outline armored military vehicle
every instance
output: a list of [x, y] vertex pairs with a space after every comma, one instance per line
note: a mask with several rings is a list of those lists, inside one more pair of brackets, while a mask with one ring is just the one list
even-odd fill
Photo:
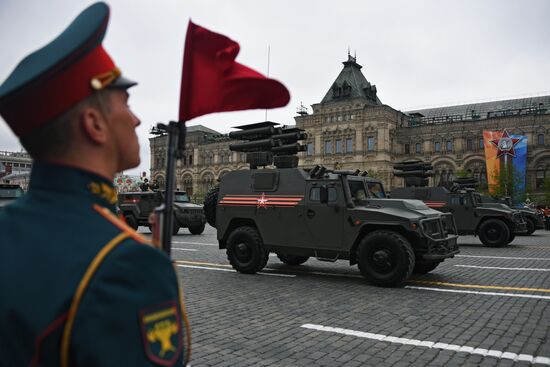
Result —
[[[160, 206], [164, 201], [164, 193], [161, 191], [148, 191], [144, 192], [133, 192], [119, 193], [118, 198], [118, 206], [128, 225], [136, 230], [140, 226], [146, 226], [150, 227], [148, 220], [150, 215], [156, 207]], [[188, 228], [191, 234], [200, 234], [204, 231], [206, 220], [201, 205], [192, 204], [186, 192], [180, 191], [176, 191], [174, 197], [174, 223], [173, 234], [177, 234], [180, 228]]]
[[421, 200], [430, 207], [446, 213], [452, 213], [456, 222], [459, 235], [469, 234], [478, 236], [483, 244], [489, 247], [502, 247], [512, 242], [516, 234], [526, 231], [526, 224], [520, 212], [512, 209], [503, 204], [494, 204], [486, 205], [482, 202], [481, 195], [468, 186], [473, 185], [470, 181], [453, 185], [449, 188], [444, 186], [434, 187], [428, 187], [428, 177], [432, 175], [432, 165], [418, 160], [409, 160], [394, 165], [394, 176], [405, 177], [405, 187], [393, 189], [391, 193], [391, 198], [414, 199]]
[[308, 170], [298, 168], [297, 152], [304, 149], [298, 142], [307, 136], [299, 129], [280, 127], [270, 121], [237, 127], [241, 130], [230, 133], [230, 137], [245, 141], [230, 145], [231, 150], [245, 153], [251, 169], [232, 171], [222, 177], [218, 188], [212, 189], [205, 198], [205, 211], [210, 224], [216, 226], [219, 249], [225, 249], [232, 267], [241, 273], [257, 273], [267, 264], [269, 252], [275, 253], [282, 262], [289, 265], [304, 264], [311, 256], [323, 261], [347, 260], [352, 265], [357, 264], [364, 277], [371, 283], [381, 286], [399, 286], [404, 284], [413, 272], [426, 273], [436, 268], [440, 262], [458, 253], [456, 229], [451, 216], [429, 208], [419, 200], [400, 200], [384, 198], [383, 186], [377, 187], [383, 191], [375, 196], [365, 183], [365, 172], [334, 170], [318, 165]]
[[19, 185], [15, 184], [0, 183], [0, 210], [2, 210], [4, 206], [8, 205], [10, 203], [20, 197], [24, 195], [24, 191], [22, 189]]
[[522, 215], [526, 223], [526, 232], [520, 232], [517, 234], [526, 235], [530, 235], [534, 233], [537, 229], [544, 229], [544, 215], [531, 208], [523, 206], [517, 206], [513, 204], [509, 198], [498, 198], [490, 196], [482, 195], [481, 197], [484, 205], [499, 204], [503, 204], [515, 210], [518, 210]]

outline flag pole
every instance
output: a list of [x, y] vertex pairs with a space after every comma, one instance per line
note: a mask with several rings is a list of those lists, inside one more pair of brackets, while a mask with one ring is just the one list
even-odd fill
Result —
[[156, 209], [157, 216], [156, 223], [160, 227], [159, 240], [162, 250], [169, 256], [171, 256], [171, 241], [174, 224], [174, 213], [173, 209], [175, 186], [175, 167], [176, 159], [181, 158], [185, 149], [185, 142], [186, 128], [184, 122], [171, 121], [167, 124], [157, 123], [157, 129], [166, 132], [168, 136], [167, 159], [166, 174], [164, 196], [164, 203]]

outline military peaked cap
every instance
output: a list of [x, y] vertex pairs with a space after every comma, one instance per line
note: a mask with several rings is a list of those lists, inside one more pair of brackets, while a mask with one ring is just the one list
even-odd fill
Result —
[[103, 47], [102, 42], [107, 28], [109, 17], [109, 7], [102, 1], [87, 8], [53, 41], [23, 59], [0, 87], [0, 113], [17, 136], [23, 136], [34, 129], [47, 123], [98, 90], [106, 88], [128, 88], [137, 84], [121, 76], [121, 72]]

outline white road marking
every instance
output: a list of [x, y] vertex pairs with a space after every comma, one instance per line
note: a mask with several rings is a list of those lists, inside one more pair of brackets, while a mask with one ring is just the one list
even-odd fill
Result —
[[550, 258], [544, 258], [524, 257], [513, 257], [493, 256], [472, 255], [455, 255], [455, 257], [459, 257], [478, 258], [484, 258], [497, 259], [518, 260], [526, 260], [545, 261], [550, 261]]
[[200, 250], [194, 249], [178, 248], [172, 248], [172, 250], [187, 251], [195, 252]]
[[427, 287], [409, 286], [405, 286], [405, 288], [412, 289], [435, 291], [443, 292], [456, 293], [475, 294], [497, 296], [502, 296], [522, 298], [541, 299], [550, 300], [550, 296], [535, 295], [531, 294], [509, 293], [478, 291], [461, 290], [447, 289]]
[[[188, 268], [205, 270], [220, 271], [231, 272], [236, 273], [236, 271], [232, 269], [228, 269], [211, 267], [207, 267], [191, 265], [185, 265], [179, 264], [176, 266], [181, 267]], [[293, 274], [274, 274], [262, 272], [258, 272], [257, 274], [264, 275], [273, 276], [284, 277], [293, 278], [297, 276]]]
[[516, 268], [496, 267], [483, 266], [465, 265], [455, 265], [453, 266], [460, 267], [470, 268], [481, 269], [504, 270], [521, 271], [537, 271], [550, 272], [550, 269], [540, 268]]
[[212, 246], [216, 246], [216, 247], [218, 246], [217, 242], [216, 244], [210, 243], [192, 242], [182, 241], [172, 241], [173, 243], [184, 244], [199, 245]]
[[518, 354], [510, 352], [477, 348], [466, 346], [413, 339], [403, 338], [346, 329], [312, 324], [303, 324], [302, 328], [320, 331], [329, 332], [380, 341], [406, 345], [411, 345], [419, 347], [433, 348], [457, 352], [464, 352], [484, 356], [488, 356], [503, 359], [508, 359], [514, 361], [526, 361], [535, 364], [550, 365], [550, 358], [525, 354]]

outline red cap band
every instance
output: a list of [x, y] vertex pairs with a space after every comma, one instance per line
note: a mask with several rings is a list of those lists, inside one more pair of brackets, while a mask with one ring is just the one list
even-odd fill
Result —
[[91, 85], [91, 80], [99, 75], [116, 69], [114, 63], [101, 45], [91, 51], [82, 58], [66, 68], [42, 76], [5, 99], [0, 106], [0, 112], [17, 136], [22, 136], [36, 128], [50, 121], [95, 92]]

